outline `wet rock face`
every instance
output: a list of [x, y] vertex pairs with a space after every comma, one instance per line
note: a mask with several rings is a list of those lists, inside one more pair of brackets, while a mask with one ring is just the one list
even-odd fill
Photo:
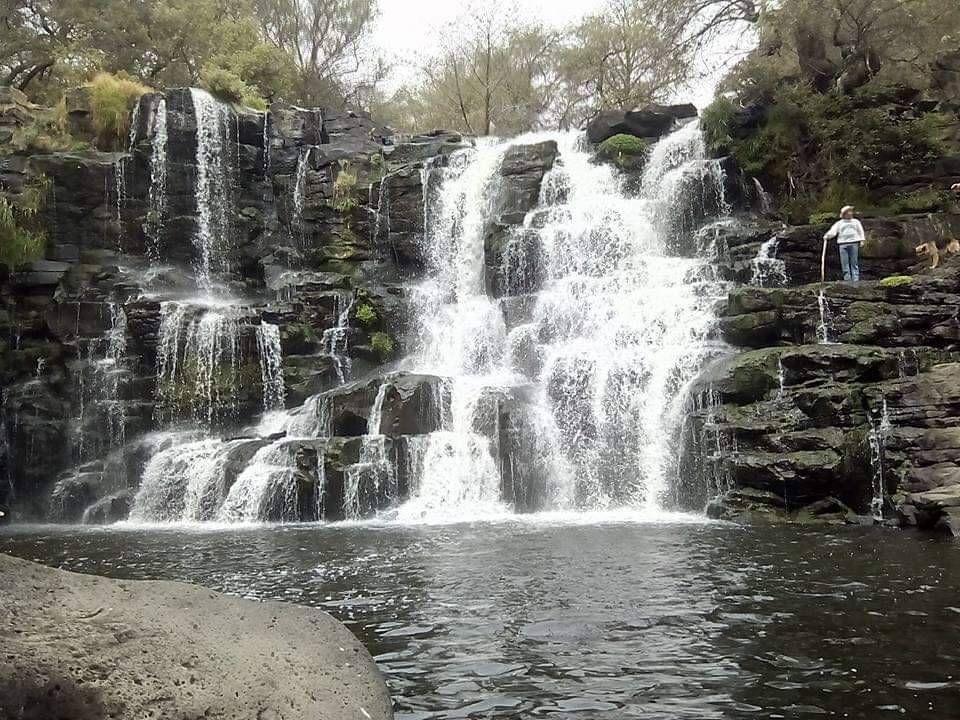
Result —
[[688, 460], [688, 470], [709, 491], [698, 496], [691, 481], [686, 500], [695, 505], [705, 501], [710, 516], [745, 522], [894, 522], [949, 531], [959, 530], [955, 508], [960, 506], [960, 469], [955, 428], [960, 409], [955, 378], [960, 369], [960, 264], [951, 261], [938, 271], [915, 275], [903, 284], [891, 286], [870, 282], [764, 288], [745, 286], [732, 290], [718, 323], [722, 336], [739, 349], [715, 361], [699, 378], [692, 392], [698, 403], [684, 441], [688, 453], [699, 461]]
[[538, 233], [528, 231], [523, 227], [524, 217], [537, 205], [545, 175], [552, 169], [559, 153], [555, 140], [536, 144], [511, 146], [505, 154], [500, 167], [500, 175], [504, 178], [495, 202], [496, 220], [488, 230], [485, 240], [485, 278], [488, 291], [495, 297], [522, 295], [537, 290], [544, 279], [545, 264], [542, 260], [542, 250]]
[[[275, 106], [269, 114], [222, 109], [220, 154], [212, 168], [223, 173], [223, 218], [216, 227], [224, 261], [213, 268], [224, 295], [244, 299], [234, 312], [237, 331], [211, 350], [223, 362], [208, 375], [202, 365], [185, 364], [182, 347], [203, 322], [203, 309], [184, 317], [174, 353], [163, 346], [164, 305], [197, 295], [198, 233], [200, 227], [197, 108], [189, 88], [142, 96], [129, 138], [117, 152], [56, 152], [9, 156], [0, 166], [0, 183], [14, 194], [41, 177], [50, 181], [49, 199], [41, 217], [48, 235], [47, 257], [16, 269], [0, 268], [0, 375], [0, 474], [0, 504], [9, 505], [16, 517], [102, 522], [124, 517], [144, 464], [124, 449], [176, 417], [194, 416], [204, 394], [222, 398], [231, 377], [230, 403], [215, 410], [217, 430], [227, 436], [256, 421], [265, 405], [259, 343], [261, 322], [277, 326], [286, 404], [291, 407], [314, 395], [374, 372], [400, 355], [406, 326], [404, 284], [423, 271], [423, 192], [432, 172], [465, 145], [458, 134], [441, 132], [415, 137], [393, 137], [363, 113]], [[385, 403], [385, 420], [399, 437], [421, 423], [422, 392], [399, 383]], [[172, 356], [194, 392], [161, 398], [160, 366]], [[70, 95], [71, 125], [93, 140], [88, 100], [82, 92]], [[161, 109], [167, 119], [161, 205], [155, 196], [156, 138]], [[0, 130], [28, 120], [33, 109], [11, 90]], [[110, 351], [104, 338], [122, 321], [120, 357], [115, 366], [103, 362]]]
[[587, 124], [587, 139], [593, 143], [600, 143], [614, 135], [625, 134], [643, 138], [656, 138], [665, 135], [675, 128], [679, 121], [697, 117], [697, 108], [689, 104], [667, 106], [653, 105], [636, 110], [617, 110], [603, 111]]

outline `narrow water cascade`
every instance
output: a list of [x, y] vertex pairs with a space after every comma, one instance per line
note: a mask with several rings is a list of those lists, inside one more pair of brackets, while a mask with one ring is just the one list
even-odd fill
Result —
[[292, 193], [292, 200], [293, 212], [291, 222], [291, 228], [303, 242], [303, 231], [302, 227], [307, 181], [307, 173], [310, 167], [310, 158], [314, 149], [311, 145], [300, 149], [296, 167], [295, 180]]
[[159, 263], [163, 253], [162, 236], [167, 206], [167, 155], [168, 135], [166, 98], [159, 98], [155, 109], [151, 131], [151, 150], [149, 163], [150, 175], [150, 186], [148, 196], [148, 209], [146, 229], [149, 240], [148, 256], [153, 264]]
[[229, 248], [230, 226], [229, 218], [230, 168], [230, 146], [229, 137], [232, 126], [230, 111], [203, 89], [191, 88], [190, 92], [193, 104], [196, 122], [196, 180], [197, 226], [193, 239], [197, 255], [194, 268], [198, 284], [202, 291], [209, 293], [214, 290], [214, 274], [227, 272], [229, 265]]
[[817, 299], [819, 315], [819, 322], [816, 329], [817, 339], [820, 344], [832, 344], [830, 326], [831, 319], [829, 305], [825, 294], [825, 290], [821, 289], [818, 293]]
[[323, 330], [321, 341], [325, 355], [332, 360], [339, 383], [344, 383], [349, 378], [351, 367], [351, 360], [347, 354], [349, 338], [350, 317], [355, 305], [355, 299], [352, 293], [336, 293], [335, 298], [334, 313], [336, 320], [335, 326]]
[[887, 493], [885, 475], [885, 458], [887, 442], [893, 428], [886, 397], [882, 401], [882, 409], [878, 417], [871, 419], [868, 440], [870, 448], [870, 455], [872, 475], [872, 487], [873, 493], [870, 506], [871, 515], [875, 522], [882, 522], [884, 518], [884, 509]]
[[283, 408], [285, 399], [285, 391], [283, 374], [281, 338], [278, 325], [262, 321], [257, 328], [257, 343], [263, 391], [263, 402], [265, 411], [276, 411]]
[[779, 238], [775, 235], [760, 245], [757, 255], [752, 262], [752, 269], [751, 284], [761, 287], [774, 287], [786, 285], [788, 281], [785, 262], [777, 257]]

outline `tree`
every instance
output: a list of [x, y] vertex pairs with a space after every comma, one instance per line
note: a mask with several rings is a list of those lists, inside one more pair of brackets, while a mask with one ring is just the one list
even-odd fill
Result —
[[566, 121], [579, 122], [603, 108], [632, 108], [636, 106], [665, 100], [679, 87], [690, 80], [693, 68], [694, 46], [686, 41], [688, 16], [681, 3], [667, 3], [660, 0], [611, 0], [599, 13], [587, 16], [573, 30], [571, 39], [562, 54], [562, 75], [573, 104], [565, 113]]
[[361, 96], [368, 85], [382, 78], [384, 71], [382, 60], [367, 52], [365, 48], [377, 10], [376, 0], [255, 0], [257, 12], [265, 38], [291, 57], [297, 73], [296, 96], [300, 102], [311, 105], [344, 104]]

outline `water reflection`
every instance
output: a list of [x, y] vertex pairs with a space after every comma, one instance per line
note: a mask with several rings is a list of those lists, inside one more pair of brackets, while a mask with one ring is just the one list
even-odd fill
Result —
[[0, 538], [0, 550], [70, 569], [120, 577], [186, 580], [248, 597], [275, 599], [321, 607], [341, 619], [361, 638], [386, 673], [400, 718], [720, 718], [883, 717], [955, 718], [960, 712], [960, 553], [953, 543], [906, 533], [848, 529], [834, 531], [679, 524], [556, 525], [505, 523], [438, 527], [295, 526], [218, 531], [48, 528], [9, 529]]

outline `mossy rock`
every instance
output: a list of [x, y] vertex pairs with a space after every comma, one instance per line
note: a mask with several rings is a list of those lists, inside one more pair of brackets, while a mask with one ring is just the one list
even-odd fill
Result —
[[617, 134], [602, 142], [598, 147], [599, 154], [608, 159], [615, 160], [622, 157], [635, 157], [644, 155], [647, 151], [651, 144], [649, 140], [626, 134]]
[[880, 285], [887, 288], [892, 288], [904, 286], [911, 284], [913, 281], [913, 277], [905, 275], [893, 275], [880, 280]]

